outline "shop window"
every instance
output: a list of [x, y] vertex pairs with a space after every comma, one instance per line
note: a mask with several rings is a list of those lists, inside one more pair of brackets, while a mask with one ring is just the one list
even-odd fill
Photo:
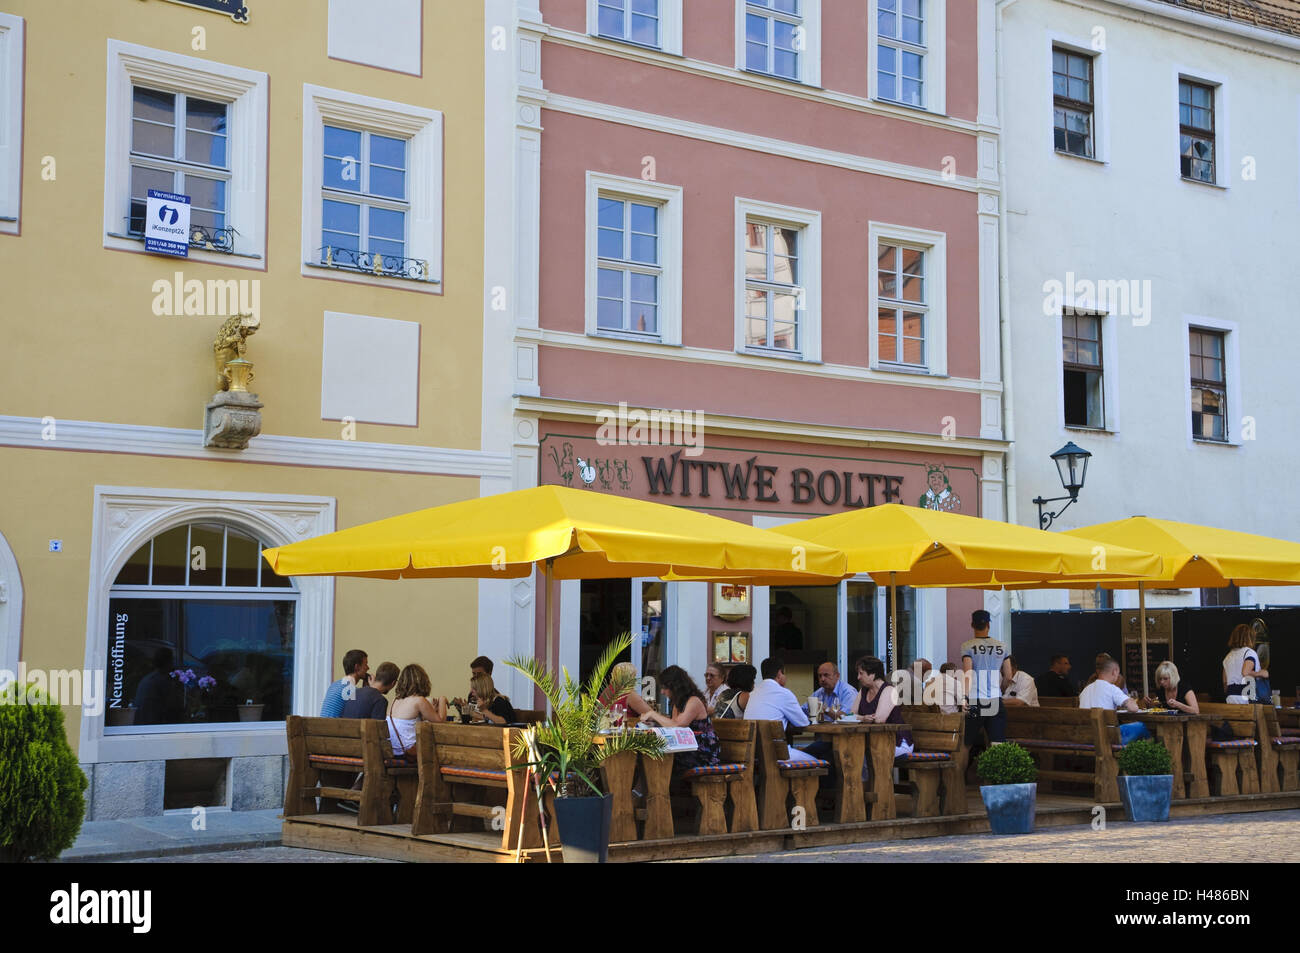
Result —
[[138, 548], [125, 562], [110, 591], [106, 669], [108, 673], [108, 727], [209, 724], [226, 722], [283, 720], [290, 711], [298, 595], [291, 580], [274, 574], [262, 557], [263, 541], [235, 527], [215, 522], [196, 522], [167, 529]]

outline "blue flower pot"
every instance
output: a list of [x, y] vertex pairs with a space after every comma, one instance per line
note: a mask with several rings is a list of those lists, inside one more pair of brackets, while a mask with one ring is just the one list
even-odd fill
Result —
[[1173, 775], [1139, 776], [1119, 775], [1118, 779], [1119, 791], [1126, 817], [1131, 821], [1140, 822], [1153, 822], [1168, 821], [1172, 795]]
[[557, 797], [553, 802], [565, 863], [606, 863], [612, 816], [612, 795], [606, 794], [600, 797], [593, 796], [575, 797]]
[[980, 793], [986, 809], [992, 834], [1020, 834], [1032, 832], [1034, 825], [1036, 794], [1036, 783], [989, 785], [980, 787]]

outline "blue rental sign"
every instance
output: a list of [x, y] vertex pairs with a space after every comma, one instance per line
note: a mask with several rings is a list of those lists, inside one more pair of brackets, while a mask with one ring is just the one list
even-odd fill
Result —
[[245, 24], [249, 23], [249, 10], [247, 4], [241, 0], [169, 0], [171, 2], [229, 15], [234, 22]]
[[188, 257], [191, 200], [189, 196], [151, 189], [147, 193], [147, 202], [144, 234], [146, 251], [180, 257]]

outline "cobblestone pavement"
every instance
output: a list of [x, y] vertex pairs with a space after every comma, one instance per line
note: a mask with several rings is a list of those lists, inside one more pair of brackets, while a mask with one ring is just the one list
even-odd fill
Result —
[[295, 848], [277, 846], [263, 848], [199, 853], [138, 859], [125, 862], [132, 863], [352, 863], [393, 863], [383, 859]]
[[1105, 830], [1092, 830], [1090, 826], [1057, 827], [1013, 837], [986, 834], [949, 836], [808, 849], [771, 854], [721, 858], [694, 863], [832, 863], [836, 862], [935, 863], [966, 862], [1068, 863], [1235, 862], [1257, 857], [1264, 844], [1270, 858], [1287, 861], [1300, 860], [1300, 811], [1288, 811], [1234, 814], [1179, 820], [1158, 824], [1133, 824], [1122, 820], [1108, 823]]

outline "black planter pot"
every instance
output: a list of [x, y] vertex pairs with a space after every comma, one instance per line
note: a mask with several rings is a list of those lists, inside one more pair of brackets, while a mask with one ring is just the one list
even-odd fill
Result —
[[608, 794], [598, 797], [559, 797], [553, 801], [565, 863], [605, 863], [607, 859], [612, 813], [612, 795]]

